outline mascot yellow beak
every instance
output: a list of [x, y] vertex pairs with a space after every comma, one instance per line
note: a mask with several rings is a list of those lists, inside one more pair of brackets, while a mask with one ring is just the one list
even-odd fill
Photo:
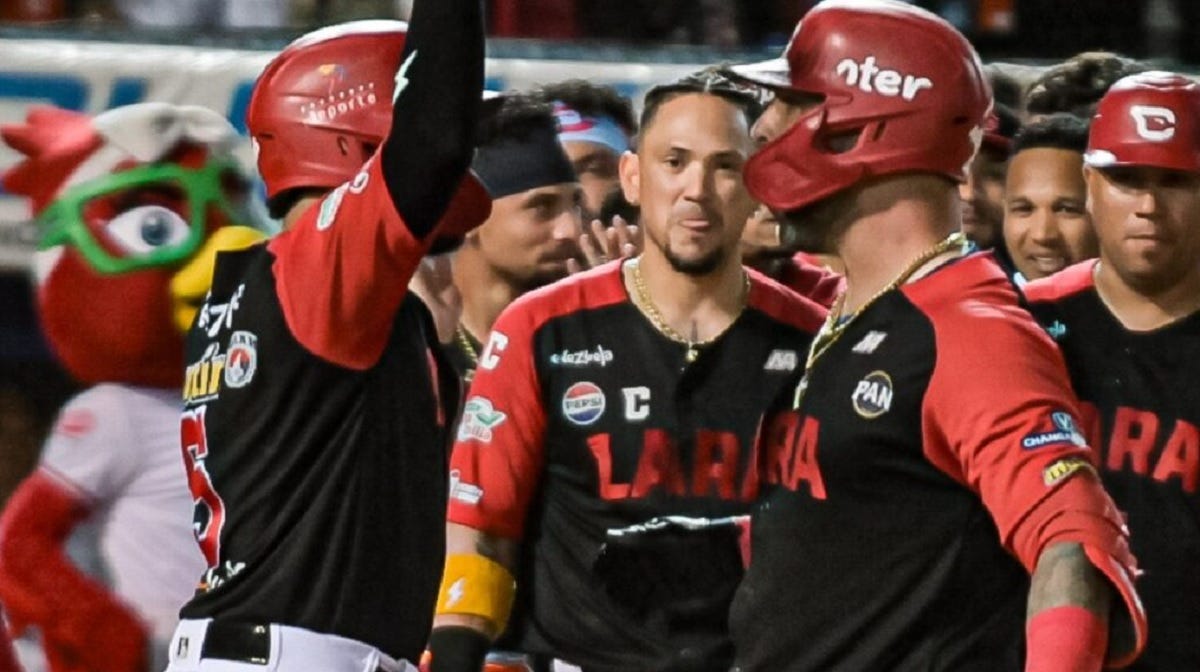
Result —
[[173, 276], [170, 287], [174, 320], [180, 331], [186, 333], [190, 327], [198, 309], [211, 286], [216, 256], [218, 252], [240, 250], [266, 239], [266, 235], [259, 230], [242, 226], [226, 226], [215, 231], [186, 265]]

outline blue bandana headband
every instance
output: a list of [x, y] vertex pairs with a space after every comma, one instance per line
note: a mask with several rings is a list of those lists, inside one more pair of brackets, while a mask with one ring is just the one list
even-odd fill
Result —
[[626, 134], [614, 120], [606, 116], [593, 117], [584, 116], [560, 101], [554, 101], [554, 115], [559, 125], [558, 138], [560, 142], [577, 141], [588, 142], [603, 145], [619, 155], [629, 149], [629, 140]]

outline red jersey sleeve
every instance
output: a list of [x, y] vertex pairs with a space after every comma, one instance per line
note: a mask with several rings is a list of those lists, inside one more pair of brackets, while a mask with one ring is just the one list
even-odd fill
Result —
[[459, 425], [451, 460], [451, 488], [447, 521], [468, 526], [488, 534], [518, 540], [522, 535], [530, 500], [541, 478], [544, 464], [544, 440], [546, 421], [533, 348], [533, 338], [536, 325], [529, 302], [518, 300], [500, 315], [481, 354]]
[[349, 182], [332, 191], [268, 244], [274, 258], [273, 271], [278, 299], [289, 328], [295, 338], [312, 353], [335, 364], [355, 369], [367, 369], [377, 361], [390, 335], [390, 328], [410, 280], [429, 242], [416, 239], [393, 206], [376, 156]]
[[[927, 457], [940, 469], [978, 494], [998, 527], [1004, 545], [1032, 572], [1042, 547], [1025, 527], [1033, 509], [1075, 475], [1093, 472], [1094, 457], [1080, 431], [1078, 403], [1070, 387], [1068, 374], [1059, 351], [1027, 313], [1014, 304], [969, 298], [931, 315], [936, 339], [936, 360], [923, 406], [922, 423]], [[1090, 479], [1099, 491], [1099, 481]]]

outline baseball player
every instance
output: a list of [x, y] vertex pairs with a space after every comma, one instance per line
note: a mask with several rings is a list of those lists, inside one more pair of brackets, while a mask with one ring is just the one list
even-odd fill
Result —
[[1200, 465], [1200, 395], [1196, 383], [1200, 349], [1200, 234], [1195, 221], [1200, 205], [1200, 86], [1187, 77], [1163, 72], [1147, 72], [1120, 79], [1102, 99], [1092, 123], [1084, 167], [1092, 218], [1099, 241], [1100, 259], [1083, 262], [1025, 287], [1032, 311], [1063, 350], [1076, 392], [1084, 402], [1083, 431], [1099, 449], [1102, 480], [1130, 522], [1133, 548], [1145, 573], [1139, 584], [1152, 631], [1144, 654], [1130, 670], [1200, 670], [1200, 606], [1194, 597], [1200, 593], [1200, 579], [1194, 571], [1200, 546], [1200, 503], [1197, 493]]
[[[650, 90], [647, 96], [636, 153], [623, 156], [620, 173], [626, 197], [641, 208], [646, 247], [638, 258], [609, 263], [522, 296], [501, 313], [482, 352], [452, 454], [447, 563], [431, 644], [433, 672], [476, 672], [492, 638], [504, 633], [514, 599], [520, 603], [502, 645], [531, 655], [534, 667], [573, 665], [586, 670], [728, 670], [732, 655], [725, 624], [729, 599], [742, 572], [735, 528], [713, 520], [745, 512], [757, 489], [752, 448], [761, 412], [799, 365], [800, 350], [825, 315], [823, 309], [740, 264], [740, 231], [755, 205], [741, 182], [741, 167], [752, 148], [748, 127], [758, 102], [747, 90], [712, 72]], [[656, 552], [639, 550], [659, 540], [669, 571], [655, 573]], [[663, 521], [661, 516], [688, 516], [705, 521]]]
[[583, 194], [580, 205], [582, 220], [588, 223], [600, 218], [603, 202], [619, 190], [618, 164], [621, 155], [630, 148], [630, 138], [636, 133], [637, 127], [631, 101], [610, 86], [597, 84], [581, 79], [570, 79], [541, 86], [536, 92], [537, 95], [553, 105], [559, 129], [559, 139], [578, 178]]
[[218, 257], [213, 286], [186, 340], [187, 362], [195, 382], [186, 387], [181, 429], [185, 465], [194, 499], [194, 528], [208, 566], [170, 645], [170, 672], [264, 669], [287, 671], [412, 670], [426, 643], [443, 562], [446, 479], [445, 427], [456, 407], [454, 373], [441, 355], [429, 312], [405, 287], [426, 250], [457, 238], [486, 218], [491, 201], [468, 173], [483, 76], [483, 28], [479, 0], [416, 1], [410, 28], [395, 22], [356, 22], [318, 30], [294, 41], [268, 65], [256, 83], [246, 116], [272, 211], [287, 229], [266, 244]]
[[1021, 306], [1009, 281], [987, 254], [964, 256], [957, 185], [980, 141], [992, 98], [973, 47], [950, 25], [930, 12], [893, 0], [832, 0], [816, 5], [801, 21], [781, 59], [737, 69], [775, 94], [755, 129], [768, 141], [745, 166], [749, 191], [797, 227], [813, 251], [834, 250], [846, 267], [847, 289], [811, 346], [798, 382], [764, 423], [761, 454], [763, 497], [752, 516], [752, 562], [734, 600], [730, 618], [738, 671], [843, 670], [1020, 670], [1034, 671], [1089, 670], [1126, 663], [1137, 655], [1145, 640], [1144, 616], [1132, 582], [1136, 573], [1122, 521], [1095, 474], [1091, 453], [1077, 428], [1078, 410], [1061, 356]]
[[[222, 116], [205, 109], [156, 102], [117, 108], [95, 116], [45, 106], [32, 109], [24, 123], [3, 126], [0, 135], [25, 157], [3, 176], [7, 191], [28, 197], [42, 230], [40, 249], [34, 254], [38, 312], [45, 334], [67, 371], [89, 386], [65, 404], [43, 449], [38, 469], [19, 486], [0, 517], [0, 595], [15, 626], [37, 626], [51, 671], [95, 671], [144, 672], [152, 665], [149, 651], [163, 652], [203, 564], [187, 523], [192, 502], [182, 475], [178, 443], [179, 386], [182, 381], [183, 333], [209, 285], [211, 263], [216, 252], [263, 239], [256, 230], [234, 224], [252, 224], [249, 184], [231, 155], [237, 131]], [[98, 526], [100, 555], [111, 580], [107, 586], [89, 576], [66, 556], [67, 537], [89, 520]]]
[[509, 93], [493, 104], [482, 122], [472, 169], [493, 199], [492, 213], [486, 221], [470, 233], [453, 256], [453, 280], [462, 297], [463, 312], [446, 351], [457, 372], [469, 383], [491, 326], [502, 310], [521, 294], [567, 276], [569, 261], [581, 259], [581, 224], [579, 207], [583, 193], [572, 166], [557, 136], [557, 126], [550, 104], [527, 94]]
[[1004, 201], [1003, 244], [1007, 252], [1006, 259], [1011, 261], [1011, 276], [1019, 288], [1028, 281], [1047, 276], [1077, 262], [1096, 257], [1097, 245], [1092, 223], [1085, 206], [1086, 190], [1081, 170], [1088, 134], [1087, 121], [1068, 114], [1056, 114], [1042, 118], [1022, 128], [1015, 138], [1007, 176]]

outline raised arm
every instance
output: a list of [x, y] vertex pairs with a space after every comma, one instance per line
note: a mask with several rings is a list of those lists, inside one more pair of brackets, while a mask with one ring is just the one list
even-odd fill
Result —
[[[479, 0], [421, 0], [415, 4], [413, 20], [406, 34], [397, 28], [351, 46], [379, 46], [384, 38], [405, 41], [397, 63], [389, 59], [385, 72], [396, 84], [389, 128], [363, 128], [339, 138], [339, 142], [383, 136], [382, 144], [357, 174], [302, 213], [289, 229], [270, 242], [277, 294], [291, 333], [312, 353], [335, 364], [357, 369], [369, 368], [378, 360], [411, 277], [434, 239], [438, 223], [454, 218], [453, 226], [467, 228], [460, 219], [476, 224], [486, 218], [491, 201], [474, 180], [464, 180], [472, 156], [483, 74], [482, 12]], [[391, 87], [373, 81], [353, 88], [373, 87], [383, 93]]]
[[480, 0], [418, 0], [414, 4], [411, 25], [396, 79], [396, 94], [391, 130], [380, 151], [380, 167], [394, 206], [416, 238], [423, 239], [434, 229], [446, 211], [472, 159], [483, 83], [484, 41]]

